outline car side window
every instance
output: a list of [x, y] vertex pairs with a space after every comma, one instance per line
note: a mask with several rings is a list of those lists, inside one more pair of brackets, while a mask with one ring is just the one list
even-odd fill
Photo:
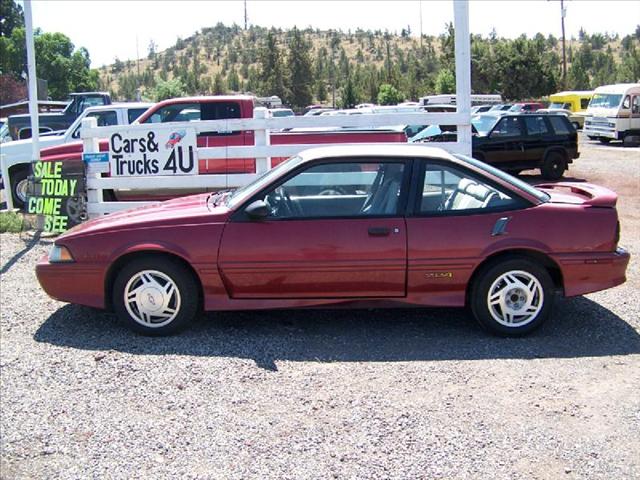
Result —
[[580, 106], [582, 110], [586, 110], [588, 107], [590, 100], [590, 98], [584, 98], [580, 99]]
[[625, 109], [629, 109], [631, 105], [631, 100], [629, 95], [626, 95], [622, 103], [622, 108]]
[[570, 132], [568, 121], [564, 118], [558, 115], [552, 115], [554, 116], [549, 116], [549, 120], [556, 134], [569, 134]]
[[633, 97], [632, 108], [632, 114], [640, 114], [640, 95], [637, 95]]
[[[102, 111], [98, 112], [92, 112], [88, 114], [85, 118], [91, 117], [96, 118], [97, 124], [98, 127], [114, 125], [118, 125], [117, 113], [114, 111]], [[71, 138], [80, 138], [80, 133], [81, 125], [79, 125], [73, 133]]]
[[420, 199], [419, 213], [425, 215], [437, 215], [458, 214], [462, 212], [468, 212], [479, 213], [493, 211], [497, 209], [507, 209], [517, 207], [520, 203], [517, 199], [456, 167], [434, 164], [427, 164], [425, 168], [422, 195]]
[[127, 113], [128, 123], [131, 124], [147, 110], [146, 108], [131, 108], [133, 109], [129, 109]]
[[518, 118], [514, 116], [510, 116], [502, 119], [498, 122], [491, 133], [491, 136], [504, 137], [510, 137], [519, 136], [522, 134], [520, 124]]
[[267, 192], [261, 200], [266, 202], [270, 210], [269, 219], [292, 218], [297, 219], [310, 218], [387, 216], [397, 216], [405, 166], [402, 162], [337, 162], [313, 166], [297, 174], [280, 185]]
[[542, 116], [529, 116], [524, 118], [526, 128], [529, 135], [543, 135], [548, 133], [548, 129], [545, 121]]

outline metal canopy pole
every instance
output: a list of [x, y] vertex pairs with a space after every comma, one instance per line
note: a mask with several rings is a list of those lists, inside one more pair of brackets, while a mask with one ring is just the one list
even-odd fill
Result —
[[24, 0], [24, 14], [26, 34], [26, 40], [28, 79], [29, 110], [31, 122], [32, 144], [32, 164], [40, 160], [39, 139], [38, 95], [37, 92], [37, 81], [35, 55], [32, 18], [31, 0]]
[[457, 142], [463, 147], [465, 154], [471, 156], [472, 152], [472, 133], [470, 121], [471, 99], [471, 94], [470, 41], [469, 18], [469, 4], [468, 0], [454, 0], [455, 55], [456, 73], [456, 104], [457, 112], [463, 114], [465, 123], [457, 126]]

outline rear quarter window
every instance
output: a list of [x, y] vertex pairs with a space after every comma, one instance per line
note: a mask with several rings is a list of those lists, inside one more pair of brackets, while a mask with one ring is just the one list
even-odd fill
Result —
[[549, 120], [556, 134], [567, 134], [571, 133], [572, 128], [569, 123], [567, 119], [563, 117], [555, 115], [556, 116], [549, 116]]
[[545, 121], [542, 116], [528, 116], [524, 118], [525, 126], [529, 135], [542, 135], [548, 133], [548, 129]]

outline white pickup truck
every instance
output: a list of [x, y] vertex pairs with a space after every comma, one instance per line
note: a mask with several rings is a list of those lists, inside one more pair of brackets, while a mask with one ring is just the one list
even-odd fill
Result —
[[[154, 104], [151, 103], [142, 103], [138, 102], [106, 105], [87, 108], [73, 123], [67, 130], [56, 134], [48, 134], [39, 136], [39, 147], [43, 148], [55, 146], [80, 140], [80, 127], [83, 118], [96, 117], [98, 126], [121, 125], [130, 124]], [[3, 178], [5, 191], [7, 195], [11, 192], [14, 208], [23, 208], [26, 200], [27, 182], [32, 153], [32, 139], [26, 139], [3, 143], [0, 147], [1, 170]], [[8, 179], [4, 176], [8, 174]]]

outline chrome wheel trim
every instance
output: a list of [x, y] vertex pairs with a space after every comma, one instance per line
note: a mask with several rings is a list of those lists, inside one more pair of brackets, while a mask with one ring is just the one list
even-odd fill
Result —
[[27, 200], [28, 184], [28, 179], [26, 178], [17, 183], [15, 187], [15, 192], [17, 199], [26, 204]]
[[172, 322], [179, 313], [181, 304], [181, 296], [176, 284], [169, 276], [162, 272], [153, 270], [143, 270], [132, 276], [127, 283], [124, 289], [124, 304], [129, 315], [138, 323], [149, 328], [160, 328]]
[[520, 270], [514, 270], [502, 274], [492, 283], [487, 296], [487, 305], [492, 318], [500, 324], [510, 328], [525, 326], [535, 320], [542, 309], [544, 304], [544, 293], [541, 283], [535, 276], [528, 272]]

